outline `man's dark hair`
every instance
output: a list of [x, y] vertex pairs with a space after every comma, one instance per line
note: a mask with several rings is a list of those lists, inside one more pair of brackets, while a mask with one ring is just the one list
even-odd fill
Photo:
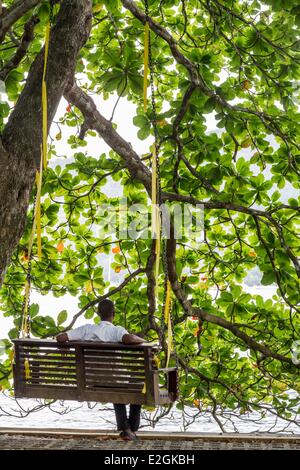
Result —
[[98, 306], [98, 313], [100, 317], [103, 321], [111, 319], [113, 315], [114, 311], [114, 304], [111, 300], [107, 299], [105, 299], [101, 301]]

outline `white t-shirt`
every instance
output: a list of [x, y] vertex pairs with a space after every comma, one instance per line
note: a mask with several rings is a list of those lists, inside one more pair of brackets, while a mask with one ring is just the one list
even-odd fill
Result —
[[114, 326], [111, 322], [105, 321], [101, 321], [100, 325], [94, 324], [87, 324], [67, 332], [68, 338], [71, 342], [73, 340], [92, 341], [115, 342], [122, 342], [122, 339], [125, 334], [128, 334], [128, 331], [124, 328], [120, 326]]

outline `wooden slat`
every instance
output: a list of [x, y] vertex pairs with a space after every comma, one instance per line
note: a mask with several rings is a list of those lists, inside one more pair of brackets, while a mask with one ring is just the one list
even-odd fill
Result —
[[85, 358], [85, 364], [88, 365], [92, 364], [93, 365], [97, 366], [97, 365], [101, 367], [103, 365], [105, 366], [106, 364], [110, 366], [111, 365], [116, 367], [120, 367], [119, 366], [124, 368], [129, 367], [127, 368], [133, 367], [138, 368], [142, 370], [144, 370], [144, 365], [143, 361], [138, 361], [117, 359], [113, 360], [105, 358], [98, 359], [92, 360]]
[[85, 370], [88, 371], [96, 371], [94, 372], [105, 370], [110, 370], [114, 372], [116, 375], [119, 371], [122, 372], [133, 372], [142, 373], [144, 374], [145, 369], [139, 366], [120, 364], [113, 364], [105, 363], [99, 364], [89, 363], [85, 363]]
[[74, 351], [68, 351], [70, 350], [62, 351], [58, 351], [53, 349], [53, 350], [45, 352], [41, 350], [31, 351], [23, 350], [23, 349], [20, 351], [22, 355], [39, 355], [44, 356], [51, 355], [49, 356], [56, 355], [54, 356], [59, 355], [70, 356], [75, 357], [75, 355]]
[[139, 371], [144, 371], [144, 369], [141, 365], [137, 365], [129, 363], [120, 363], [98, 362], [94, 363], [90, 362], [85, 362], [85, 367], [86, 369], [97, 370], [105, 369], [118, 370]]
[[[138, 387], [125, 387], [123, 386], [117, 387], [108, 383], [107, 384], [107, 385], [103, 384], [99, 384], [89, 385], [85, 388], [85, 391], [90, 390], [99, 391], [103, 391], [112, 390], [111, 394], [112, 393], [123, 393], [123, 392], [135, 394], [133, 393], [142, 393], [142, 387], [136, 388]], [[108, 399], [108, 403], [120, 403], [117, 401], [113, 400], [112, 396]]]
[[22, 351], [20, 354], [22, 357], [26, 357], [30, 356], [34, 357], [51, 358], [65, 357], [68, 358], [74, 358], [76, 357], [75, 354], [71, 353], [62, 353], [60, 352], [58, 353], [54, 351], [51, 353], [43, 354], [39, 352], [30, 353], [26, 353]]
[[58, 354], [71, 355], [75, 356], [75, 350], [71, 350], [67, 348], [55, 348], [49, 349], [35, 348], [37, 349], [29, 348], [21, 348], [20, 352], [24, 354], [24, 353], [29, 354], [27, 353], [38, 354]]
[[127, 358], [131, 357], [132, 358], [143, 358], [144, 356], [143, 352], [138, 351], [136, 352], [132, 351], [112, 350], [98, 349], [100, 350], [84, 350], [84, 356], [99, 356], [104, 355], [108, 357], [122, 357]]
[[[66, 347], [74, 347], [78, 344], [82, 346], [86, 349], [90, 348], [104, 347], [107, 349], [115, 349], [116, 347], [120, 349], [133, 350], [146, 350], [148, 349], [153, 350], [157, 350], [158, 348], [152, 344], [134, 345], [127, 345], [120, 343], [113, 343], [94, 341], [89, 342], [85, 341], [70, 341], [63, 346]], [[31, 339], [23, 338], [13, 340], [13, 343], [19, 346], [43, 346], [50, 347], [53, 345], [59, 346], [62, 343], [58, 343], [56, 340], [44, 339], [45, 340], [30, 338]]]
[[141, 391], [143, 387], [141, 386], [136, 386], [133, 384], [128, 384], [126, 387], [124, 384], [120, 384], [116, 385], [117, 384], [109, 382], [103, 383], [95, 383], [97, 382], [90, 384], [86, 384], [87, 389], [88, 388], [97, 389], [98, 387], [101, 388], [110, 388], [116, 390], [124, 389], [124, 390], [128, 391], [137, 392]]
[[[30, 367], [35, 366], [40, 366], [38, 365], [46, 366], [46, 365], [58, 367], [56, 366], [69, 366], [73, 368], [76, 368], [76, 364], [73, 360], [73, 362], [65, 362], [51, 361], [53, 362], [47, 361], [35, 361], [29, 360]], [[24, 362], [24, 358], [23, 360], [20, 362]]]
[[127, 357], [125, 358], [131, 357], [135, 359], [138, 358], [143, 358], [144, 356], [143, 352], [139, 351], [136, 352], [132, 351], [122, 351], [114, 350], [116, 351], [111, 350], [107, 351], [108, 350], [97, 350], [91, 351], [87, 350], [89, 351], [84, 351], [84, 355], [87, 356], [101, 356], [103, 355], [109, 357], [116, 357], [114, 356], [123, 357]]
[[55, 356], [40, 356], [34, 355], [36, 356], [31, 356], [21, 355], [20, 358], [22, 360], [28, 359], [29, 360], [35, 361], [48, 362], [50, 361], [55, 362], [60, 361], [64, 361], [67, 363], [71, 362], [75, 363], [75, 357]]
[[[144, 359], [142, 358], [124, 357], [120, 357], [116, 356], [114, 357], [102, 355], [100, 356], [92, 356], [84, 357], [84, 360], [88, 362], [96, 362], [100, 361], [109, 362], [113, 361], [114, 362], [124, 362], [124, 364], [130, 363], [135, 364], [143, 364]], [[61, 354], [59, 355], [52, 355], [28, 354], [21, 354], [20, 357], [24, 359], [30, 359], [34, 360], [38, 359], [44, 361], [54, 361], [58, 360], [71, 361], [75, 361], [75, 356]]]
[[56, 357], [60, 357], [75, 358], [75, 354], [67, 352], [65, 353], [53, 351], [54, 352], [44, 354], [41, 352], [40, 351], [36, 352], [26, 352], [22, 351], [21, 354], [21, 356], [26, 357], [43, 357], [45, 358], [50, 357], [48, 358]]
[[33, 363], [30, 363], [30, 370], [39, 372], [38, 371], [42, 373], [44, 372], [48, 372], [50, 373], [59, 370], [59, 372], [71, 373], [75, 373], [76, 371], [76, 367], [75, 365], [71, 367], [59, 367], [59, 369], [55, 366], [57, 365], [51, 366], [42, 366], [39, 364], [33, 365]]
[[128, 358], [120, 358], [96, 357], [89, 357], [91, 358], [84, 357], [85, 363], [104, 363], [121, 364], [125, 364], [140, 365], [142, 368], [144, 365], [144, 360], [142, 359], [137, 359], [135, 360], [131, 358], [127, 359]]
[[144, 358], [123, 357], [118, 356], [112, 357], [111, 357], [104, 355], [101, 355], [97, 356], [85, 356], [84, 359], [85, 362], [100, 362], [98, 361], [113, 363], [130, 363], [139, 365], [143, 365]]
[[23, 394], [15, 394], [16, 398], [26, 397], [29, 398], [39, 398], [50, 399], [71, 400], [77, 400], [78, 391], [76, 387], [67, 386], [49, 385], [44, 385], [26, 384], [22, 393]]
[[33, 377], [29, 379], [25, 379], [25, 384], [29, 383], [33, 381], [36, 386], [38, 384], [36, 383], [47, 384], [51, 384], [51, 383], [55, 384], [59, 384], [64, 385], [64, 384], [73, 385], [73, 383], [76, 387], [77, 383], [76, 380], [61, 379], [39, 378]]
[[145, 399], [145, 395], [141, 393], [141, 391], [136, 392], [136, 391], [119, 390], [106, 388], [108, 389], [91, 389], [85, 390], [84, 395], [85, 400], [90, 401], [98, 401], [103, 403], [107, 403], [142, 404], [146, 403]]
[[85, 387], [105, 387], [105, 388], [109, 387], [118, 389], [122, 388], [127, 389], [142, 390], [144, 385], [144, 381], [135, 382], [131, 381], [112, 381], [111, 378], [103, 378], [103, 380], [90, 380], [86, 381], [86, 383]]
[[127, 357], [118, 355], [114, 356], [107, 356], [106, 354], [102, 354], [100, 355], [96, 355], [84, 356], [84, 360], [87, 361], [91, 362], [95, 361], [100, 360], [108, 362], [122, 362], [142, 364], [144, 359], [143, 357]]
[[143, 351], [147, 349], [158, 349], [152, 346], [154, 345], [147, 344], [141, 345], [142, 344], [132, 345], [126, 345], [122, 343], [102, 342], [90, 341], [92, 342], [82, 341], [76, 341], [76, 343], [74, 342], [68, 342], [68, 345], [73, 346], [71, 345], [78, 344], [79, 344], [85, 348], [83, 349], [94, 349], [98, 348], [109, 349], [119, 349], [133, 351]]
[[129, 363], [136, 364], [143, 364], [144, 357], [140, 357], [134, 358], [134, 357], [114, 356], [106, 356], [104, 353], [103, 355], [95, 356], [84, 356], [84, 360], [87, 362], [95, 362], [99, 361], [110, 362], [116, 363], [114, 362], [124, 362], [125, 364]]
[[105, 373], [107, 371], [111, 371], [113, 376], [114, 375], [119, 375], [117, 374], [124, 375], [130, 375], [134, 377], [135, 375], [137, 376], [139, 375], [145, 377], [145, 370], [136, 368], [134, 369], [125, 368], [109, 367], [109, 363], [104, 367], [87, 367], [85, 368], [85, 372], [87, 375], [90, 374], [96, 375]]
[[90, 377], [86, 378], [86, 384], [91, 383], [103, 383], [110, 382], [110, 383], [119, 385], [120, 384], [144, 384], [144, 379], [143, 379], [124, 377], [103, 376], [101, 377]]
[[92, 361], [85, 359], [85, 365], [89, 367], [90, 367], [90, 364], [101, 367], [105, 367], [107, 364], [110, 368], [110, 365], [118, 367], [135, 367], [140, 369], [143, 370], [145, 369], [143, 362], [135, 361], [128, 361], [116, 360], [103, 359], [95, 361]]
[[[76, 382], [76, 376], [72, 377], [56, 374], [54, 376], [54, 374], [50, 376], [41, 376], [37, 374], [31, 374], [30, 378], [28, 380], [30, 380], [32, 376], [36, 380], [40, 380], [38, 379], [45, 380], [54, 380], [65, 381]], [[23, 380], [27, 380], [25, 377], [25, 374], [22, 370], [21, 375], [21, 376]]]
[[[36, 378], [49, 378], [56, 377], [60, 378], [71, 379], [76, 380], [76, 374], [69, 374], [67, 375], [63, 373], [51, 373], [53, 372], [48, 373], [44, 373], [37, 371], [31, 371], [31, 375]], [[24, 379], [25, 377], [25, 373], [23, 369], [22, 374], [22, 378]]]
[[112, 371], [108, 369], [104, 369], [96, 371], [92, 370], [86, 370], [85, 376], [88, 378], [88, 377], [101, 376], [105, 376], [124, 377], [135, 377], [143, 379], [145, 379], [145, 374], [142, 372], [136, 372], [121, 370]]
[[[79, 400], [77, 389], [73, 387], [51, 385], [53, 386], [45, 385], [26, 385], [26, 386], [22, 396], [30, 398], [41, 398], [54, 399], [69, 400], [90, 401], [106, 403], [143, 404], [145, 403], [145, 395], [140, 392], [133, 392], [122, 390], [117, 390], [108, 388], [102, 389], [85, 389], [83, 395]], [[16, 395], [16, 397], [21, 397], [20, 395]]]
[[135, 388], [143, 388], [144, 382], [144, 380], [139, 381], [133, 380], [115, 380], [114, 381], [112, 377], [104, 377], [100, 378], [86, 379], [86, 386], [93, 385], [102, 385], [107, 386], [107, 384], [112, 384], [110, 385], [114, 387]]

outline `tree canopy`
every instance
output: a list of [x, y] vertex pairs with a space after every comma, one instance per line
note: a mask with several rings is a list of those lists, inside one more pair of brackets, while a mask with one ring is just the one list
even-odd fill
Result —
[[[173, 306], [174, 353], [180, 364], [180, 408], [185, 404], [211, 411], [216, 421], [225, 410], [242, 415], [255, 410], [264, 415], [267, 409], [289, 421], [295, 421], [299, 404], [299, 363], [293, 359], [292, 348], [299, 338], [299, 242], [297, 232], [299, 225], [299, 116], [300, 40], [299, 36], [300, 8], [296, 0], [149, 0], [149, 19], [163, 203], [202, 204], [204, 209], [204, 241], [192, 246], [187, 238], [166, 240], [167, 269], [172, 288]], [[33, 289], [44, 295], [50, 292], [57, 296], [71, 295], [78, 297], [78, 314], [70, 321], [65, 310], [55, 318], [41, 316], [37, 305], [31, 306], [32, 334], [44, 337], [72, 327], [80, 315], [91, 321], [97, 321], [96, 304], [104, 296], [116, 301], [118, 322], [134, 332], [145, 331], [150, 339], [160, 338], [165, 350], [167, 331], [161, 320], [164, 271], [160, 269], [159, 302], [155, 302], [155, 243], [149, 238], [112, 238], [110, 227], [112, 213], [98, 211], [102, 204], [118, 207], [118, 197], [107, 195], [104, 187], [110, 180], [121, 186], [129, 204], [150, 204], [151, 184], [151, 147], [141, 156], [114, 123], [114, 108], [109, 121], [102, 115], [96, 99], [115, 98], [115, 107], [126, 98], [136, 110], [133, 122], [140, 140], [154, 137], [151, 97], [146, 112], [143, 106], [143, 72], [145, 5], [141, 0], [63, 0], [54, 2], [47, 72], [50, 165], [44, 173], [42, 191], [42, 259], [38, 260], [36, 242], [33, 249], [32, 274]], [[50, 2], [45, 0], [2, 1], [0, 32], [0, 78], [5, 84], [0, 101], [0, 250], [1, 308], [4, 316], [13, 318], [15, 327], [8, 333], [11, 340], [19, 335], [27, 267], [27, 246], [33, 221], [34, 181], [42, 139], [41, 87], [43, 68], [45, 26], [49, 23]], [[254, 267], [260, 272], [262, 286], [276, 285], [276, 294], [268, 299], [244, 291], [244, 279]], [[112, 267], [120, 276], [120, 285], [111, 287], [103, 273], [101, 253], [112, 254]], [[66, 165], [56, 148], [68, 127], [68, 145], [74, 155]], [[4, 357], [0, 367], [0, 383], [7, 388], [11, 377], [11, 362]], [[63, 96], [69, 103], [64, 113], [57, 118], [57, 108]], [[99, 150], [90, 154], [86, 149], [89, 138]], [[208, 131], [208, 120], [214, 116], [216, 131]], [[107, 223], [103, 235], [98, 237], [104, 217]], [[103, 140], [111, 149], [107, 152], [100, 151]], [[293, 197], [285, 198], [287, 188]]]

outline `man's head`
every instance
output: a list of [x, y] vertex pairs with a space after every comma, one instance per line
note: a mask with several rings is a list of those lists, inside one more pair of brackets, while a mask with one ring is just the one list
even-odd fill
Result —
[[115, 312], [114, 304], [111, 300], [107, 299], [105, 299], [101, 301], [98, 306], [98, 313], [102, 321], [108, 321], [112, 322], [114, 318]]

